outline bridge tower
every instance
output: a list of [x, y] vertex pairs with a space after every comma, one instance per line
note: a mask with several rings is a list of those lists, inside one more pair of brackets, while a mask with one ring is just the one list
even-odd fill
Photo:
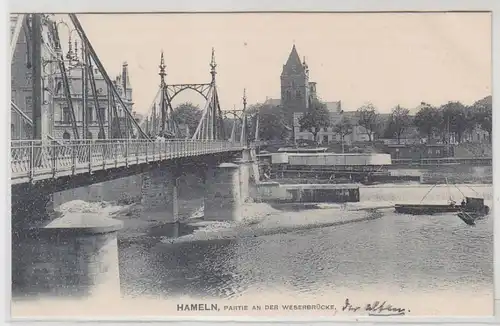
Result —
[[[223, 126], [222, 112], [220, 106], [216, 82], [217, 66], [215, 59], [215, 52], [213, 48], [210, 65], [211, 81], [206, 83], [170, 84], [166, 83], [166, 67], [163, 52], [162, 52], [159, 66], [160, 86], [146, 119], [143, 122], [148, 125], [148, 132], [155, 136], [161, 135], [167, 138], [178, 138], [180, 134], [179, 122], [174, 120], [174, 110], [172, 106], [172, 102], [177, 95], [186, 90], [192, 90], [201, 95], [205, 99], [205, 104], [202, 110], [202, 115], [195, 131], [190, 137], [193, 140], [224, 140], [225, 136]], [[159, 115], [155, 112], [159, 109]]]

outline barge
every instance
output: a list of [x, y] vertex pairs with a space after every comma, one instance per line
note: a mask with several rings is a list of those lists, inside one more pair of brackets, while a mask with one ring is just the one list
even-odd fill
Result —
[[443, 213], [458, 213], [461, 219], [472, 219], [474, 216], [478, 217], [487, 215], [489, 212], [489, 207], [484, 204], [484, 199], [480, 198], [467, 197], [459, 206], [452, 202], [447, 205], [420, 205], [416, 204], [412, 205], [400, 204], [395, 204], [395, 210], [397, 213], [414, 215], [429, 215]]

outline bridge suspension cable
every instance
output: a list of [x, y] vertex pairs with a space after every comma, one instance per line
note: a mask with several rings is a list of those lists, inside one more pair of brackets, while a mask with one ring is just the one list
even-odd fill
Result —
[[[85, 46], [90, 56], [93, 60], [98, 69], [108, 85], [114, 96], [114, 99], [117, 100], [121, 107], [137, 130], [144, 139], [149, 139], [148, 135], [143, 131], [139, 124], [131, 113], [122, 99], [116, 88], [114, 84], [111, 80], [92, 45], [89, 40], [87, 36], [76, 15], [77, 14], [69, 14], [70, 18]], [[123, 91], [126, 92], [126, 90]]]

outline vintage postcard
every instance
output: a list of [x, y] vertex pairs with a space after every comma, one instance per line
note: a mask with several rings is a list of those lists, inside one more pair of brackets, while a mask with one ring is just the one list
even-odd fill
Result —
[[492, 316], [493, 310], [492, 43], [492, 14], [485, 12], [416, 12], [354, 13], [317, 13], [81, 14], [19, 13], [10, 15], [11, 131], [10, 161], [12, 257], [12, 317], [48, 318], [231, 317], [323, 317]]

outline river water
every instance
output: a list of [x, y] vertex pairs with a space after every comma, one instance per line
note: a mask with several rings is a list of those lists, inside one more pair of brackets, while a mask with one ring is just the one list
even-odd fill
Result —
[[[326, 205], [320, 209], [293, 211], [274, 208], [264, 204], [250, 204], [246, 209], [246, 218], [241, 223], [203, 222], [195, 220], [177, 227], [174, 233], [170, 227], [155, 227], [142, 234], [120, 235], [119, 246], [120, 270], [123, 294], [128, 298], [146, 298], [178, 303], [183, 298], [226, 301], [231, 302], [273, 304], [311, 302], [331, 302], [341, 305], [347, 297], [362, 304], [376, 300], [388, 300], [395, 305], [403, 306], [415, 315], [491, 315], [493, 310], [493, 218], [489, 216], [474, 227], [467, 226], [455, 215], [414, 216], [395, 214], [392, 209], [379, 208], [380, 219], [333, 226], [332, 221], [363, 217], [374, 212], [355, 210], [361, 207], [381, 207], [398, 203], [418, 202], [431, 190], [429, 185], [390, 185], [361, 187], [361, 202], [342, 207], [335, 205]], [[445, 202], [451, 197], [459, 203], [463, 195], [484, 197], [487, 205], [492, 205], [492, 185], [466, 185], [455, 188], [436, 186], [426, 197], [424, 202]]]

